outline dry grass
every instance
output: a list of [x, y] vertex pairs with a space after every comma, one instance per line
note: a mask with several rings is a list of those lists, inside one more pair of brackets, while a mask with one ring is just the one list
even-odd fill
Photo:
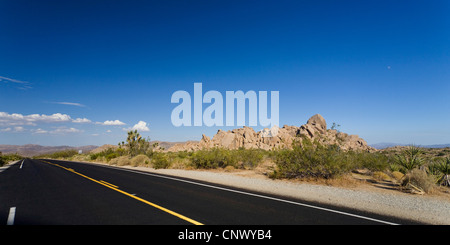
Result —
[[418, 169], [413, 169], [413, 170], [406, 174], [406, 175], [402, 182], [402, 186], [407, 187], [408, 187], [408, 184], [412, 184], [414, 186], [419, 188], [425, 192], [425, 193], [429, 193], [433, 191], [436, 187], [432, 177], [428, 176], [426, 172]]
[[375, 171], [373, 174], [373, 178], [378, 181], [391, 181], [391, 178], [385, 173], [381, 171]]
[[146, 155], [141, 154], [134, 157], [130, 160], [130, 165], [134, 167], [143, 166], [148, 166], [151, 161], [149, 157]]
[[113, 165], [122, 166], [130, 165], [131, 162], [129, 158], [127, 157], [129, 156], [120, 156], [122, 157], [115, 158], [110, 161], [109, 164]]
[[404, 176], [404, 174], [398, 171], [393, 171], [391, 174], [394, 179], [394, 180], [398, 181], [402, 180], [402, 179]]

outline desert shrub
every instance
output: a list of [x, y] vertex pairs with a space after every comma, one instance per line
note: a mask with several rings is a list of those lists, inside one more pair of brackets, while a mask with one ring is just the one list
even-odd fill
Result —
[[391, 159], [387, 156], [379, 153], [377, 152], [373, 152], [351, 151], [347, 151], [349, 152], [345, 152], [342, 154], [349, 155], [350, 155], [351, 166], [349, 167], [354, 168], [366, 168], [372, 171], [382, 171], [388, 168], [392, 163]]
[[427, 193], [431, 191], [432, 191], [435, 186], [435, 183], [432, 177], [430, 176], [424, 171], [416, 168], [417, 169], [413, 169], [406, 174], [402, 182], [402, 186], [408, 186], [408, 184], [411, 184], [421, 189], [425, 192]]
[[179, 151], [175, 153], [176, 155], [176, 157], [183, 159], [187, 158], [191, 156], [192, 156], [192, 152], [184, 151]]
[[235, 170], [236, 169], [232, 166], [230, 165], [224, 168], [225, 173], [226, 172], [231, 172]]
[[171, 161], [169, 161], [169, 155], [165, 153], [159, 152], [153, 152], [151, 161], [154, 168], [156, 169], [165, 168], [169, 168], [171, 164]]
[[385, 173], [381, 171], [376, 171], [373, 173], [373, 177], [375, 180], [382, 181], [387, 181], [391, 180], [389, 176]]
[[90, 154], [89, 156], [90, 160], [96, 160], [100, 155], [100, 153], [96, 153], [94, 154]]
[[77, 154], [70, 158], [71, 161], [88, 161], [90, 160], [90, 156], [85, 154]]
[[341, 150], [339, 146], [335, 145], [323, 145], [316, 141], [312, 142], [304, 137], [301, 143], [297, 142], [294, 143], [292, 149], [282, 149], [275, 152], [274, 161], [277, 167], [271, 177], [276, 178], [330, 178], [344, 174], [359, 168], [366, 168], [372, 171], [384, 171], [389, 165], [390, 160], [387, 156], [377, 153], [373, 153], [358, 151], [347, 151]]
[[447, 153], [440, 151], [442, 152], [437, 153], [436, 156], [440, 157], [441, 156], [445, 156], [446, 154]]
[[0, 166], [2, 166], [6, 164], [11, 161], [16, 161], [25, 158], [17, 153], [8, 154], [4, 155], [0, 152]]
[[115, 159], [111, 159], [108, 163], [108, 164], [113, 165], [117, 165], [118, 161], [118, 158], [113, 158]]
[[150, 158], [146, 155], [141, 154], [134, 157], [130, 160], [130, 165], [135, 167], [143, 165], [148, 165], [150, 162]]
[[109, 153], [109, 154], [105, 156], [106, 161], [109, 162], [111, 159], [116, 158], [120, 156], [118, 153], [114, 152], [113, 153]]
[[273, 173], [272, 177], [279, 178], [304, 178], [308, 177], [321, 178], [329, 178], [341, 174], [350, 170], [344, 155], [338, 147], [334, 145], [324, 146], [317, 142], [312, 142], [308, 140], [303, 140], [301, 144], [297, 143], [293, 144], [293, 149], [283, 149], [278, 151], [275, 158], [275, 162], [277, 166], [277, 170]]
[[108, 163], [112, 165], [123, 166], [130, 165], [131, 162], [128, 156], [119, 156], [121, 157], [110, 159], [112, 160]]
[[89, 155], [90, 160], [100, 160], [104, 159], [108, 162], [109, 162], [114, 158], [124, 155], [123, 153], [123, 149], [120, 149], [109, 148], [97, 153], [93, 153]]
[[398, 171], [393, 171], [391, 174], [394, 179], [398, 181], [400, 181], [404, 176], [404, 174]]
[[389, 170], [392, 172], [399, 172], [401, 168], [399, 164], [398, 166], [398, 164], [394, 162], [395, 163], [390, 163], [388, 166]]
[[233, 151], [221, 148], [214, 148], [212, 149], [207, 149], [199, 150], [193, 153], [191, 157], [191, 164], [196, 168], [202, 168], [206, 169], [217, 168], [219, 167], [224, 168], [227, 166], [231, 166], [236, 167], [238, 162], [237, 154], [233, 154]]
[[35, 158], [43, 158], [60, 159], [67, 159], [73, 157], [73, 156], [78, 154], [78, 151], [76, 150], [62, 150], [64, 151], [52, 152], [54, 153], [43, 154], [36, 156], [32, 157]]
[[6, 164], [7, 163], [3, 157], [3, 156], [0, 155], [0, 167]]
[[252, 169], [258, 166], [259, 162], [260, 164], [263, 159], [265, 154], [265, 151], [260, 149], [242, 149], [242, 148], [231, 152], [233, 153], [235, 152], [239, 162], [240, 162], [242, 168], [248, 168]]

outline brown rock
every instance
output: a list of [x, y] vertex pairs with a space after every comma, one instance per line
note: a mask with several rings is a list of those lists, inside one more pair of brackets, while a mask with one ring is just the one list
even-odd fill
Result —
[[319, 114], [317, 114], [313, 116], [307, 121], [307, 125], [311, 125], [312, 126], [316, 129], [321, 133], [325, 133], [327, 129], [327, 125], [325, 119]]
[[229, 131], [219, 130], [211, 139], [203, 134], [202, 139], [198, 142], [188, 142], [184, 144], [178, 144], [168, 149], [168, 151], [182, 151], [184, 150], [193, 151], [201, 149], [209, 149], [215, 147], [223, 147], [229, 149], [237, 149], [241, 147], [246, 149], [257, 148], [266, 150], [270, 150], [278, 148], [291, 148], [294, 141], [300, 141], [304, 138], [312, 140], [317, 140], [323, 144], [336, 144], [344, 150], [352, 150], [375, 151], [375, 149], [367, 145], [367, 143], [356, 135], [351, 135], [333, 130], [327, 130], [326, 121], [320, 114], [316, 114], [309, 119], [306, 124], [299, 126], [301, 127], [285, 125], [281, 128], [275, 126], [270, 129], [266, 128], [256, 133], [253, 128], [246, 126]]

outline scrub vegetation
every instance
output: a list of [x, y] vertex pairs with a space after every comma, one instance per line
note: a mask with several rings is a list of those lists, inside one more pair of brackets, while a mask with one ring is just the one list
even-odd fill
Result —
[[0, 167], [6, 164], [8, 164], [8, 162], [15, 161], [19, 160], [24, 158], [24, 157], [16, 153], [11, 154], [7, 154], [3, 155], [1, 151], [0, 153]]
[[362, 172], [377, 181], [390, 181], [396, 183], [400, 189], [409, 189], [418, 192], [432, 192], [437, 186], [450, 186], [450, 150], [446, 148], [440, 150], [423, 148], [416, 146], [401, 147], [373, 152], [349, 150], [343, 150], [337, 145], [324, 145], [306, 138], [294, 142], [290, 149], [282, 148], [268, 151], [259, 149], [235, 149], [215, 148], [198, 150], [194, 152], [190, 151], [167, 152], [158, 147], [158, 143], [150, 144], [150, 139], [145, 139], [136, 131], [129, 131], [126, 140], [119, 143], [117, 147], [105, 149], [100, 152], [84, 154], [79, 154], [75, 151], [63, 151], [37, 157], [42, 158], [64, 159], [78, 161], [91, 161], [107, 163], [112, 165], [123, 166], [128, 165], [138, 167], [189, 169], [222, 169], [226, 171], [230, 171], [243, 169], [250, 170], [257, 168], [264, 162], [270, 162], [271, 166], [266, 172], [267, 176], [274, 179], [298, 179], [302, 180], [321, 179], [334, 179]]

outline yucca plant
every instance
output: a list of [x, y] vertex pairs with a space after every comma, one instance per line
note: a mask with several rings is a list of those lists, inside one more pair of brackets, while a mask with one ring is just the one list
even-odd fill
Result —
[[430, 171], [435, 175], [437, 175], [437, 182], [442, 185], [446, 186], [450, 186], [450, 158], [448, 157], [447, 157], [429, 166]]
[[396, 163], [401, 167], [404, 172], [405, 173], [411, 171], [412, 169], [420, 167], [423, 164], [424, 160], [420, 155], [423, 151], [418, 147], [413, 145], [409, 145], [408, 148], [403, 151], [402, 155], [397, 156]]

